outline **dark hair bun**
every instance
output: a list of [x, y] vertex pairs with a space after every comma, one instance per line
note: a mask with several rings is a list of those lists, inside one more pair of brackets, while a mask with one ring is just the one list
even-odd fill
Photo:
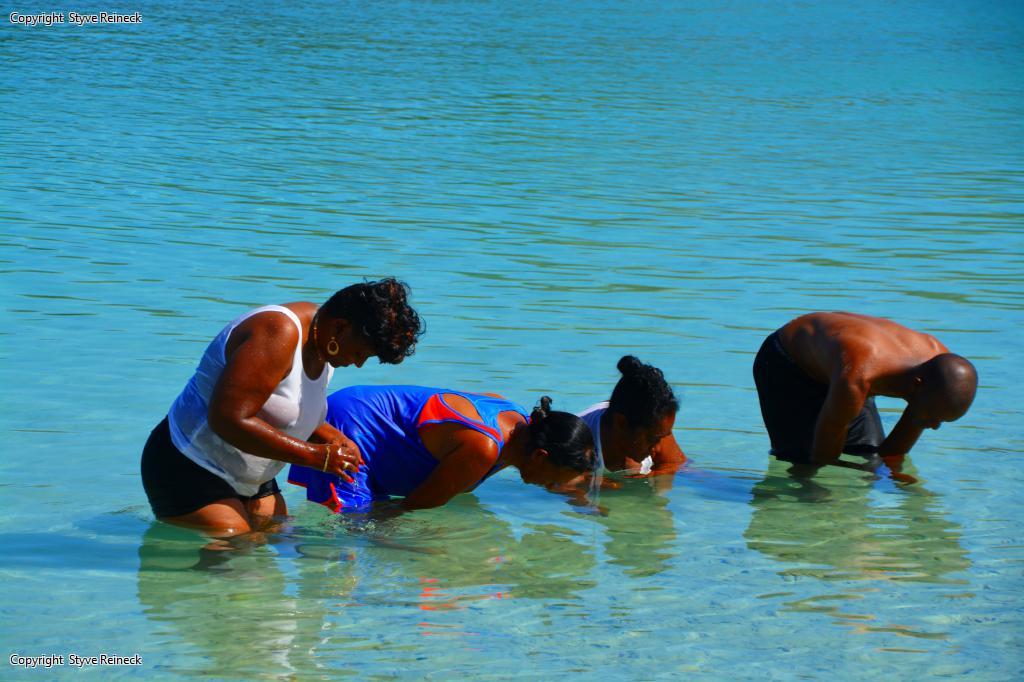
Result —
[[630, 355], [625, 355], [617, 362], [617, 369], [625, 376], [635, 375], [643, 369], [644, 365], [637, 357]]
[[621, 358], [617, 364], [617, 368], [622, 375], [612, 393], [609, 403], [609, 412], [624, 415], [631, 427], [647, 427], [654, 426], [658, 419], [668, 414], [675, 414], [678, 409], [678, 401], [660, 369], [643, 363], [635, 356], [627, 355]]

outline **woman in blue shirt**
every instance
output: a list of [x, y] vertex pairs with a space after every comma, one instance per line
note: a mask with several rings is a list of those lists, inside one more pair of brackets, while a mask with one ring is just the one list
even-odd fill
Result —
[[471, 490], [505, 466], [516, 466], [524, 482], [548, 486], [563, 485], [593, 470], [596, 459], [593, 440], [586, 424], [572, 413], [550, 411], [551, 398], [544, 397], [532, 413], [500, 396], [417, 386], [357, 386], [345, 388], [328, 396], [327, 421], [358, 445], [363, 461], [350, 479], [306, 467], [292, 466], [288, 481], [307, 487], [307, 497], [337, 511], [365, 510], [374, 500], [402, 497], [401, 506], [407, 510], [441, 506], [457, 494]]

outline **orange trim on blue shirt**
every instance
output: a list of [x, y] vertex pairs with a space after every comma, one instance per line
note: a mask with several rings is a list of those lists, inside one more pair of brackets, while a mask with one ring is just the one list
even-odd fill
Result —
[[503, 444], [504, 438], [501, 432], [457, 411], [446, 403], [443, 398], [443, 394], [438, 393], [430, 397], [424, 405], [417, 419], [417, 428], [426, 424], [450, 422], [459, 423], [478, 431], [491, 438], [499, 447]]

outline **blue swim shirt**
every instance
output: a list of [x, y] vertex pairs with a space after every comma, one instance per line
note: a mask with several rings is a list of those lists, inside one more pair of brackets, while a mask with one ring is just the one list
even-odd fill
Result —
[[[513, 411], [527, 418], [528, 412], [520, 406], [504, 399], [452, 390], [428, 387], [397, 385], [393, 386], [351, 386], [329, 395], [326, 421], [337, 428], [359, 446], [364, 463], [353, 477], [355, 483], [349, 483], [335, 475], [298, 465], [291, 465], [288, 482], [306, 487], [307, 499], [323, 504], [336, 512], [363, 510], [375, 500], [408, 495], [426, 479], [438, 464], [438, 460], [425, 448], [419, 435], [419, 429], [423, 424], [451, 422], [460, 424], [484, 434], [502, 448], [505, 441], [497, 421], [500, 413]], [[482, 419], [477, 420], [453, 410], [443, 399], [444, 394], [458, 395], [471, 402]]]

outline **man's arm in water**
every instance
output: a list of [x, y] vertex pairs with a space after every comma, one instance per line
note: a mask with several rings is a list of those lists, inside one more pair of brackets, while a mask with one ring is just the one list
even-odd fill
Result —
[[830, 383], [828, 393], [817, 420], [811, 454], [811, 463], [818, 467], [836, 463], [844, 446], [849, 424], [861, 411], [868, 396], [867, 384], [858, 377], [839, 372]]
[[922, 425], [915, 423], [908, 410], [904, 411], [896, 425], [880, 446], [879, 453], [880, 457], [903, 456], [907, 455], [919, 438], [923, 431]]
[[[812, 466], [836, 465], [868, 471], [873, 469], [869, 466], [842, 462], [840, 458], [850, 422], [860, 413], [867, 397], [867, 390], [855, 381], [841, 380], [832, 382], [825, 404], [819, 414], [812, 453]], [[905, 454], [920, 436], [921, 429], [913, 424], [905, 412], [896, 426], [880, 447], [879, 455], [890, 469], [892, 479], [904, 483], [916, 483], [917, 479], [902, 472], [902, 465]], [[805, 475], [813, 472], [801, 472]]]
[[879, 455], [890, 470], [893, 480], [906, 483], [916, 483], [917, 479], [902, 471], [905, 457], [917, 441], [923, 431], [923, 427], [915, 423], [908, 410], [905, 410], [896, 425], [880, 446]]

